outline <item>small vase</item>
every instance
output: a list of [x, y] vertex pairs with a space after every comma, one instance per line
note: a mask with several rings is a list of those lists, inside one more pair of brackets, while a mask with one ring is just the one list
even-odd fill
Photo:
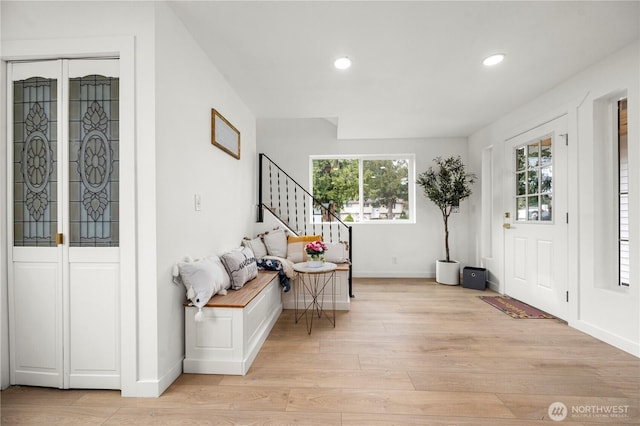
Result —
[[314, 256], [310, 255], [308, 258], [307, 263], [307, 267], [312, 268], [317, 268], [321, 267], [324, 263], [324, 262], [320, 256]]

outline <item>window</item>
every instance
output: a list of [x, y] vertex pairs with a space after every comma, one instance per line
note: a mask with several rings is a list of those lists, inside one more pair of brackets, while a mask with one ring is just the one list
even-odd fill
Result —
[[624, 286], [629, 286], [629, 204], [628, 200], [629, 192], [628, 167], [627, 115], [627, 98], [617, 101], [617, 129], [618, 173], [618, 229], [619, 285]]
[[[410, 184], [414, 179], [414, 162], [413, 155], [393, 156], [311, 157], [311, 171], [312, 193], [316, 201], [345, 222], [414, 222], [413, 203], [415, 186]], [[330, 221], [328, 211], [315, 206], [313, 222], [323, 222]]]
[[599, 264], [594, 273], [595, 287], [625, 292], [630, 285], [629, 198], [629, 187], [634, 184], [629, 179], [628, 143], [627, 134], [627, 91], [615, 91], [595, 100], [593, 104], [594, 124], [594, 166], [588, 172], [592, 179], [593, 195], [589, 201], [595, 225], [593, 231], [593, 241], [594, 259], [598, 259]]
[[516, 182], [516, 221], [538, 222], [552, 220], [553, 182], [552, 151], [552, 139], [551, 136], [532, 141], [515, 149], [516, 172], [515, 176]]
[[486, 147], [482, 153], [482, 165], [481, 194], [482, 198], [481, 223], [481, 240], [482, 244], [481, 249], [481, 254], [483, 258], [491, 258], [492, 254], [493, 240], [492, 242], [493, 227], [492, 223], [493, 217], [493, 147]]

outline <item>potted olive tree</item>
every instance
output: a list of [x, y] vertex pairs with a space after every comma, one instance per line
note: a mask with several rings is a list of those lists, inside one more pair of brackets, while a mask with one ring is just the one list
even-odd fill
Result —
[[449, 243], [449, 219], [453, 209], [460, 205], [460, 201], [470, 196], [472, 192], [472, 185], [476, 179], [476, 175], [465, 171], [465, 167], [460, 156], [452, 156], [445, 159], [438, 157], [433, 160], [437, 164], [418, 176], [417, 183], [422, 187], [425, 196], [435, 204], [440, 209], [444, 224], [445, 238], [444, 238], [446, 259], [436, 261], [436, 281], [442, 284], [455, 285], [459, 284], [460, 265], [458, 261], [451, 261]]

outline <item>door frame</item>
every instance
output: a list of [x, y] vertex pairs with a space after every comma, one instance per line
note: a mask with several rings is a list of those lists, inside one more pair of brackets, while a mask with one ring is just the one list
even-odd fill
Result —
[[[7, 98], [7, 61], [33, 61], [46, 59], [96, 57], [118, 57], [120, 64], [120, 86], [121, 90], [120, 107], [120, 175], [122, 180], [133, 184], [120, 187], [120, 304], [121, 392], [123, 396], [134, 396], [140, 393], [138, 389], [137, 342], [138, 338], [137, 299], [137, 277], [136, 273], [137, 257], [136, 242], [137, 228], [136, 224], [135, 131], [135, 38], [126, 36], [73, 39], [62, 39], [3, 41], [0, 60], [0, 101], [6, 106]], [[3, 349], [0, 353], [0, 384], [4, 389], [9, 383], [10, 372], [8, 358], [9, 351], [8, 302], [8, 245], [1, 245], [0, 250], [0, 311], [1, 315], [0, 342]], [[0, 177], [0, 233], [3, 241], [7, 241], [8, 190], [7, 185], [10, 171]], [[0, 133], [0, 150], [6, 153], [8, 140], [11, 140], [11, 131], [6, 124], [6, 114], [2, 114], [2, 121], [8, 131]]]
[[[501, 157], [502, 177], [507, 176], [511, 171], [506, 166], [508, 160], [503, 157], [506, 150], [504, 145], [510, 140], [556, 119], [566, 115], [568, 140], [567, 153], [567, 210], [569, 217], [567, 232], [567, 289], [569, 293], [567, 316], [566, 320], [569, 325], [573, 327], [579, 316], [579, 282], [580, 278], [579, 261], [579, 218], [578, 211], [580, 192], [580, 188], [578, 176], [578, 155], [579, 151], [578, 128], [578, 111], [589, 94], [587, 91], [584, 96], [570, 101], [554, 109], [550, 109], [534, 118], [523, 121], [506, 133], [502, 141]], [[499, 292], [504, 295], [506, 291], [506, 264], [511, 260], [505, 248], [506, 229], [501, 229], [502, 260], [501, 271], [502, 278], [499, 287]], [[505, 177], [501, 186], [502, 196], [499, 203], [498, 216], [498, 223], [504, 223], [505, 199], [511, 197], [509, 182]]]

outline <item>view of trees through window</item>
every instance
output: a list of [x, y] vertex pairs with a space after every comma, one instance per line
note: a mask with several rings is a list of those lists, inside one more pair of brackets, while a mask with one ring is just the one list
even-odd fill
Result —
[[[343, 221], [352, 222], [403, 220], [410, 220], [411, 191], [409, 185], [413, 164], [410, 158], [324, 158], [320, 159], [312, 159], [312, 192], [315, 199]], [[332, 221], [332, 214], [322, 213], [318, 207], [314, 211], [314, 222]]]
[[553, 166], [552, 157], [552, 140], [550, 136], [541, 140], [537, 140], [516, 148], [516, 221], [552, 221], [553, 174], [552, 170]]

